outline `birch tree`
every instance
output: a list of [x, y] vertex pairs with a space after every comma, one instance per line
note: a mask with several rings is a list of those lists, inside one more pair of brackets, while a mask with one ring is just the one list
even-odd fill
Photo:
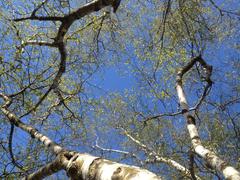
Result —
[[[61, 0], [57, 1], [46, 0], [42, 1], [1, 1], [1, 22], [0, 75], [1, 119], [1, 178], [45, 179], [51, 176], [56, 179], [68, 178], [73, 179], [206, 179], [213, 178], [240, 179], [239, 166], [239, 139], [240, 135], [239, 118], [239, 62], [233, 59], [239, 57], [239, 4], [234, 1], [226, 3], [218, 1], [197, 1], [169, 0], [163, 1], [101, 0], [87, 1]], [[113, 87], [119, 87], [119, 92], [100, 84], [103, 80]], [[116, 80], [110, 80], [118, 71], [122, 75]], [[223, 58], [214, 61], [214, 56]], [[223, 55], [220, 48], [226, 50]], [[221, 103], [217, 102], [220, 97]]]

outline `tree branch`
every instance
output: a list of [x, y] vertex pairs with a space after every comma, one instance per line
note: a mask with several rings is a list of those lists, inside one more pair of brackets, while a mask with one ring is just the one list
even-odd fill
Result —
[[5, 100], [5, 104], [1, 107], [1, 109], [4, 115], [9, 119], [10, 123], [11, 123], [20, 128], [31, 135], [31, 137], [35, 138], [41, 142], [55, 154], [57, 155], [58, 154], [63, 150], [63, 148], [56, 144], [56, 143], [46, 136], [42, 134], [36, 129], [31, 126], [24, 123], [13, 113], [8, 110], [8, 106], [10, 105], [11, 101], [11, 99], [7, 96], [2, 93], [0, 93], [0, 97], [4, 99]]
[[63, 169], [64, 167], [61, 162], [60, 158], [59, 157], [61, 156], [57, 156], [55, 160], [53, 162], [49, 163], [35, 172], [25, 177], [24, 180], [40, 180], [45, 178]]
[[[189, 109], [187, 101], [186, 96], [183, 89], [182, 80], [183, 76], [191, 69], [196, 62], [199, 62], [204, 69], [205, 69], [205, 73], [206, 77], [204, 79], [207, 83], [209, 88], [212, 84], [211, 77], [212, 70], [212, 66], [208, 65], [202, 58], [203, 57], [199, 56], [194, 58], [189, 62], [189, 63], [184, 66], [178, 71], [176, 81], [176, 87], [177, 93], [182, 110], [182, 114], [183, 114], [187, 122], [187, 126], [193, 147], [196, 153], [206, 161], [212, 168], [217, 170], [223, 174], [226, 179], [240, 179], [240, 173], [234, 168], [228, 165], [225, 161], [221, 159], [215, 154], [211, 151], [207, 149], [203, 146], [197, 130], [195, 119], [193, 115], [189, 112]], [[206, 94], [206, 93], [202, 94], [205, 98]]]
[[45, 93], [31, 109], [26, 113], [21, 116], [22, 117], [26, 116], [27, 115], [36, 110], [39, 106], [45, 99], [51, 91], [52, 90], [58, 87], [61, 77], [65, 71], [66, 67], [66, 62], [67, 54], [65, 45], [64, 40], [64, 38], [70, 27], [73, 23], [75, 21], [95, 11], [98, 11], [103, 8], [107, 6], [112, 5], [117, 0], [95, 0], [91, 2], [84, 5], [75, 11], [63, 17], [38, 17], [35, 15], [37, 10], [41, 7], [39, 7], [34, 10], [31, 16], [26, 18], [15, 19], [14, 21], [21, 21], [29, 19], [29, 20], [33, 20], [54, 21], [60, 21], [62, 22], [59, 28], [56, 36], [53, 43], [46, 42], [30, 41], [24, 42], [23, 41], [22, 46], [27, 45], [31, 45], [29, 44], [35, 45], [55, 47], [58, 48], [61, 58], [60, 56], [60, 61], [59, 68], [57, 74], [53, 80], [53, 83]]
[[[125, 129], [121, 128], [126, 136], [139, 146], [146, 151], [150, 153], [147, 153], [154, 157], [155, 161], [158, 162], [164, 163], [176, 169], [184, 175], [191, 178], [192, 177], [191, 173], [188, 169], [177, 162], [171, 159], [160, 156], [154, 151], [146, 146], [146, 145], [141, 142], [129, 134]], [[195, 175], [195, 178], [199, 180], [201, 179], [201, 178]]]

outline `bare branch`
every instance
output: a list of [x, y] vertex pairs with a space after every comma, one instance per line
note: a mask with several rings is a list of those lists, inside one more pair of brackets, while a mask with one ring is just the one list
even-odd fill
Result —
[[13, 19], [13, 21], [18, 22], [27, 20], [31, 20], [46, 21], [63, 21], [64, 17], [54, 16], [50, 17], [48, 16], [44, 17], [40, 16], [35, 16], [34, 14], [34, 16], [19, 18]]
[[240, 16], [240, 13], [236, 12], [232, 12], [221, 8], [212, 0], [209, 0], [209, 1], [219, 12], [222, 17], [224, 14], [224, 13], [233, 15], [238, 16]]
[[13, 165], [14, 165], [20, 169], [24, 172], [26, 173], [24, 169], [15, 159], [14, 154], [12, 148], [12, 142], [14, 130], [14, 126], [12, 123], [11, 126], [9, 137], [9, 143], [8, 144], [10, 156], [12, 160]]

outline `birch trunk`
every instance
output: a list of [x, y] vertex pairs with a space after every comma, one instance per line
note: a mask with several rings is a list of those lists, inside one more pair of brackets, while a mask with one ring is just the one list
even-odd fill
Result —
[[124, 164], [117, 163], [104, 159], [86, 154], [76, 154], [75, 159], [76, 157], [76, 160], [71, 162], [71, 163], [68, 169], [68, 174], [71, 178], [73, 180], [84, 179], [97, 180], [145, 180], [149, 179], [150, 180], [160, 180], [161, 178], [151, 172], [141, 168], [133, 166], [129, 166]]
[[161, 178], [153, 173], [147, 170], [139, 168], [140, 167], [131, 166], [114, 162], [104, 159], [87, 154], [76, 153], [72, 152], [64, 152], [59, 154], [56, 160], [41, 168], [37, 171], [23, 179], [28, 180], [39, 180], [51, 175], [55, 173], [60, 170], [64, 169], [69, 177], [73, 180], [80, 180], [78, 179], [87, 180], [144, 180], [160, 180]]
[[[210, 87], [212, 83], [210, 78], [212, 71], [212, 67], [207, 64], [202, 58], [201, 56], [200, 56], [193, 59], [185, 66], [178, 72], [177, 77], [176, 87], [177, 93], [182, 110], [182, 114], [183, 114], [187, 122], [187, 127], [191, 140], [191, 142], [196, 153], [201, 157], [213, 168], [217, 170], [222, 173], [225, 178], [231, 180], [240, 180], [240, 173], [234, 168], [228, 165], [225, 161], [220, 158], [214, 153], [203, 146], [201, 140], [199, 136], [194, 117], [189, 110], [189, 108], [186, 96], [183, 89], [182, 80], [183, 75], [189, 71], [193, 66], [196, 62], [199, 62], [203, 67], [206, 71], [206, 75], [205, 79]], [[204, 97], [207, 94], [203, 94], [203, 99]]]

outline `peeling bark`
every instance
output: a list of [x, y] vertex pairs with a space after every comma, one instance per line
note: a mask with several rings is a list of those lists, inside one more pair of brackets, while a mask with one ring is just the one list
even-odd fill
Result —
[[69, 165], [68, 174], [71, 178], [73, 180], [85, 179], [92, 180], [148, 180], [146, 179], [153, 180], [160, 180], [161, 178], [151, 172], [141, 168], [113, 162], [108, 160], [97, 157], [92, 156], [88, 154], [77, 154], [78, 156], [75, 161], [72, 161]]

